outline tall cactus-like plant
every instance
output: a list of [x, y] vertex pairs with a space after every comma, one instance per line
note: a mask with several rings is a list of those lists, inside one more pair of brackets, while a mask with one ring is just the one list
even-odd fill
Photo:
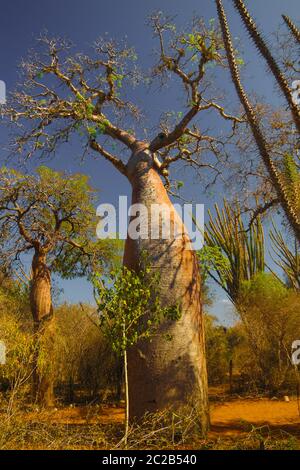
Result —
[[293, 156], [289, 154], [285, 154], [283, 158], [282, 171], [282, 179], [286, 189], [286, 191], [289, 197], [293, 202], [294, 208], [299, 218], [300, 216], [300, 173], [297, 165]]
[[269, 235], [271, 240], [273, 253], [275, 254], [275, 257], [272, 256], [272, 258], [276, 264], [276, 265], [280, 267], [285, 275], [289, 285], [296, 290], [300, 290], [300, 247], [298, 242], [295, 239], [293, 249], [292, 249], [285, 240], [281, 232], [276, 228], [274, 223]]
[[298, 43], [300, 43], [300, 31], [293, 22], [287, 15], [282, 15], [282, 17], [286, 24], [289, 29]]
[[[285, 185], [281, 174], [276, 167], [271, 157], [268, 144], [261, 129], [254, 110], [241, 83], [239, 70], [236, 61], [230, 33], [224, 8], [221, 0], [216, 0], [218, 14], [228, 61], [233, 82], [240, 100], [245, 110], [246, 115], [259, 151], [267, 171], [269, 175], [281, 205], [290, 224], [294, 231], [296, 237], [300, 242], [300, 218], [294, 205], [294, 199], [290, 195]], [[253, 23], [253, 19], [247, 17], [249, 23]]]
[[238, 12], [250, 36], [258, 50], [265, 59], [284, 96], [291, 110], [295, 124], [300, 133], [300, 108], [293, 98], [292, 92], [284, 75], [259, 31], [253, 19], [249, 13], [243, 1], [241, 0], [233, 0], [234, 5]]
[[205, 249], [217, 249], [221, 255], [225, 258], [226, 263], [222, 263], [222, 267], [212, 261], [212, 265], [209, 271], [210, 276], [224, 289], [233, 303], [236, 303], [239, 297], [241, 287], [243, 282], [252, 279], [257, 273], [265, 271], [265, 259], [264, 236], [263, 228], [259, 217], [254, 222], [247, 231], [242, 217], [239, 205], [232, 208], [227, 201], [224, 200], [224, 205], [221, 211], [216, 203], [215, 206], [216, 216], [215, 218], [209, 210], [209, 221], [205, 226]]

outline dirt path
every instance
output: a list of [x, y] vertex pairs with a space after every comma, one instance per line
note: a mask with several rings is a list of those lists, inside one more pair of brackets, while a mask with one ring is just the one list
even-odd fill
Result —
[[298, 411], [297, 401], [293, 400], [289, 402], [279, 401], [275, 401], [267, 399], [250, 400], [246, 399], [244, 400], [237, 400], [211, 405], [211, 426], [210, 437], [227, 436], [231, 436], [238, 435], [251, 430], [252, 426], [259, 427], [265, 426], [265, 431], [269, 430], [282, 430], [300, 438], [300, 417]]
[[[287, 432], [295, 436], [300, 437], [300, 417], [298, 411], [297, 401], [293, 400], [289, 402], [279, 401], [275, 401], [267, 399], [239, 399], [220, 403], [215, 403], [211, 404], [211, 430], [209, 436], [211, 438], [226, 437], [234, 437], [250, 431], [254, 425], [256, 428], [264, 426], [264, 431], [273, 430], [279, 430]], [[36, 412], [26, 413], [26, 420], [36, 420], [40, 422], [75, 425], [121, 423], [123, 422], [124, 416], [123, 408], [119, 408], [110, 406], [82, 406], [80, 407], [71, 407], [37, 413]]]

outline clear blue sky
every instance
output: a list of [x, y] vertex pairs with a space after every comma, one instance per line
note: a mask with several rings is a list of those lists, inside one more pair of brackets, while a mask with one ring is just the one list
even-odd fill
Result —
[[[27, 50], [35, 46], [35, 39], [43, 29], [47, 29], [51, 35], [65, 36], [74, 42], [78, 50], [86, 50], [95, 39], [107, 32], [109, 36], [117, 38], [127, 37], [127, 42], [136, 48], [142, 66], [148, 66], [151, 62], [151, 56], [154, 46], [151, 30], [145, 25], [147, 16], [152, 12], [159, 9], [168, 14], [177, 15], [176, 22], [179, 26], [187, 23], [195, 13], [209, 19], [216, 16], [214, 0], [152, 0], [147, 2], [140, 0], [26, 0], [2, 0], [1, 5], [0, 30], [0, 79], [6, 81], [8, 92], [12, 90], [18, 80], [17, 64], [27, 55]], [[91, 176], [92, 184], [99, 189], [99, 197], [101, 201], [115, 203], [119, 194], [130, 194], [130, 189], [127, 181], [105, 162], [89, 158], [82, 165], [77, 157], [77, 149], [70, 145], [61, 149], [58, 156], [48, 164], [57, 169], [67, 169], [71, 171], [81, 171]], [[249, 64], [247, 84], [248, 89], [254, 88], [271, 103], [279, 102], [274, 89], [274, 84], [266, 70], [265, 66], [257, 56], [229, 0], [224, 0], [233, 35], [242, 38], [244, 56]], [[253, 0], [246, 2], [260, 25], [264, 28], [267, 38], [281, 22], [281, 13], [289, 14], [297, 23], [300, 15], [300, 0]], [[162, 111], [172, 110], [177, 102], [178, 90], [175, 86], [160, 96], [147, 93], [142, 94], [137, 92], [139, 102], [147, 112], [149, 127], [157, 125], [157, 119]], [[64, 293], [63, 298], [74, 302], [92, 300], [91, 289], [87, 282], [80, 279], [63, 283]], [[209, 207], [218, 196], [211, 199], [201, 190], [201, 185], [188, 175], [185, 182], [185, 196]], [[226, 308], [225, 295], [218, 291], [217, 299], [213, 311], [224, 318]], [[228, 75], [224, 76], [224, 83], [229, 94], [236, 100]], [[4, 144], [7, 137], [5, 129], [0, 129], [0, 143]], [[0, 151], [0, 157], [4, 159], [4, 153]], [[36, 161], [30, 165], [39, 165]]]

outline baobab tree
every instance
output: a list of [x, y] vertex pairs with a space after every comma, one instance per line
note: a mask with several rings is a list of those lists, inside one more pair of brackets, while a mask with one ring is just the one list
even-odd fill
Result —
[[51, 284], [51, 273], [56, 272], [64, 276], [87, 275], [94, 269], [100, 270], [110, 259], [110, 242], [94, 239], [95, 210], [92, 203], [95, 195], [88, 183], [88, 178], [83, 175], [64, 175], [45, 167], [40, 167], [34, 175], [24, 175], [16, 171], [4, 168], [0, 172], [0, 231], [1, 248], [0, 259], [3, 267], [12, 267], [21, 262], [24, 255], [32, 254], [30, 285], [30, 304], [36, 341], [34, 364], [34, 396], [43, 406], [51, 406], [53, 402], [53, 383], [51, 371], [40, 371], [39, 362], [39, 345], [47, 331], [52, 342], [55, 342], [55, 335], [51, 334], [53, 315]]
[[[169, 207], [173, 230], [182, 234], [180, 238], [171, 237], [167, 240], [146, 238], [133, 239], [128, 236], [125, 248], [124, 265], [130, 269], [138, 270], [142, 251], [146, 252], [152, 269], [160, 271], [160, 301], [163, 306], [180, 304], [182, 316], [178, 322], [164, 322], [152, 342], [140, 343], [130, 351], [128, 360], [130, 391], [130, 418], [139, 417], [147, 411], [156, 411], [169, 406], [174, 407], [191, 402], [196, 407], [203, 433], [207, 431], [208, 419], [207, 383], [198, 263], [187, 232], [167, 193], [171, 188], [169, 170], [172, 165], [179, 162], [211, 175], [215, 180], [221, 172], [226, 156], [223, 146], [241, 119], [226, 110], [223, 98], [213, 87], [212, 69], [222, 72], [227, 65], [220, 31], [211, 20], [208, 26], [199, 18], [194, 19], [188, 31], [178, 32], [171, 20], [159, 13], [151, 16], [150, 21], [158, 47], [157, 61], [153, 67], [148, 81], [158, 80], [163, 87], [168, 79], [175, 79], [182, 85], [183, 107], [181, 111], [166, 112], [156, 126], [157, 134], [151, 139], [142, 134], [140, 109], [127, 98], [130, 87], [136, 86], [142, 77], [136, 66], [136, 52], [125, 44], [103, 39], [97, 41], [90, 56], [83, 54], [72, 55], [70, 43], [41, 36], [39, 43], [43, 51], [34, 53], [22, 66], [24, 77], [23, 85], [12, 96], [3, 112], [12, 122], [15, 130], [14, 149], [27, 157], [37, 154], [44, 156], [55, 151], [59, 143], [69, 141], [73, 135], [79, 134], [85, 151], [90, 151], [110, 162], [116, 170], [126, 177], [132, 186], [132, 202], [142, 204], [149, 210], [154, 203]], [[209, 112], [216, 114], [228, 135], [207, 130], [206, 120]], [[160, 221], [148, 220], [149, 224], [156, 233], [160, 233]], [[165, 334], [172, 336], [172, 341], [166, 343]]]

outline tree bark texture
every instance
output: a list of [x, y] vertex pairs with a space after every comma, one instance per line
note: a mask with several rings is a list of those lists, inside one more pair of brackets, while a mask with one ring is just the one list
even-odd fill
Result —
[[[151, 204], [161, 204], [169, 207], [172, 229], [170, 239], [132, 239], [129, 235], [126, 241], [124, 257], [124, 265], [130, 269], [138, 270], [143, 252], [147, 253], [147, 261], [152, 269], [159, 272], [159, 295], [162, 306], [171, 306], [176, 304], [180, 305], [181, 315], [179, 320], [162, 322], [157, 333], [151, 341], [142, 341], [128, 351], [129, 398], [130, 410], [130, 419], [139, 419], [147, 412], [154, 412], [168, 408], [177, 409], [183, 406], [192, 406], [199, 419], [202, 435], [206, 434], [209, 422], [207, 382], [204, 334], [204, 325], [201, 304], [201, 286], [198, 262], [195, 253], [192, 249], [189, 236], [167, 193], [160, 176], [155, 168], [153, 154], [147, 149], [139, 148], [131, 157], [127, 166], [127, 174], [132, 186], [132, 204], [140, 203], [146, 206], [151, 214]], [[178, 238], [173, 235], [178, 229], [182, 235]], [[156, 222], [148, 217], [149, 227]], [[161, 225], [161, 220], [157, 222]]]
[[36, 251], [33, 258], [32, 265], [32, 277], [30, 293], [30, 302], [36, 340], [35, 350], [33, 362], [34, 373], [33, 376], [33, 391], [34, 399], [41, 405], [47, 407], [53, 406], [54, 402], [53, 377], [51, 371], [48, 367], [51, 369], [51, 365], [46, 365], [45, 371], [39, 372], [39, 359], [41, 343], [45, 334], [48, 334], [48, 340], [54, 341], [49, 334], [53, 317], [53, 311], [51, 295], [51, 275], [46, 263], [46, 255], [40, 251]]

